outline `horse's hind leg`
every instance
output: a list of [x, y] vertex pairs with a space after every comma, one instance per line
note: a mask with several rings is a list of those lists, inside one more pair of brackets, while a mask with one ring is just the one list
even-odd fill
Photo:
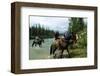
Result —
[[37, 46], [36, 42], [35, 45], [36, 46]]
[[71, 58], [68, 47], [67, 49], [68, 57]]

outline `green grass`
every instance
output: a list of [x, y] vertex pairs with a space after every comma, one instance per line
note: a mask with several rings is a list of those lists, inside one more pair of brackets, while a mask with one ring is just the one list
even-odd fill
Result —
[[70, 54], [72, 59], [73, 58], [80, 58], [87, 57], [87, 49], [81, 49], [77, 48], [75, 49], [71, 49]]
[[50, 49], [49, 51], [50, 47], [50, 46], [53, 41], [53, 39], [45, 39], [45, 41], [42, 45], [42, 47], [37, 47], [39, 46], [35, 47], [32, 47], [32, 40], [30, 40], [29, 51], [29, 57], [30, 61], [32, 59], [48, 59], [48, 56], [50, 56]]

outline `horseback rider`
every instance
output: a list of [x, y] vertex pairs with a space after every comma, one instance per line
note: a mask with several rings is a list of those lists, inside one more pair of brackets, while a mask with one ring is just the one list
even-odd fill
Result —
[[70, 40], [72, 34], [70, 34], [72, 33], [68, 31], [64, 33], [64, 36], [65, 40]]
[[67, 43], [70, 43], [73, 35], [73, 32], [70, 32], [68, 31], [64, 33], [64, 38]]
[[32, 46], [34, 46], [35, 44], [35, 46], [39, 45], [40, 48], [43, 42], [44, 44], [44, 39], [39, 37], [40, 36], [36, 36], [34, 40], [33, 41]]
[[70, 32], [68, 31], [64, 33], [64, 38], [67, 43], [71, 44], [75, 44], [77, 42], [78, 38], [78, 34], [74, 33], [76, 32]]
[[38, 42], [40, 39], [37, 35], [35, 38], [35, 42]]
[[60, 35], [58, 31], [56, 32], [55, 33], [55, 40], [59, 39], [59, 35]]

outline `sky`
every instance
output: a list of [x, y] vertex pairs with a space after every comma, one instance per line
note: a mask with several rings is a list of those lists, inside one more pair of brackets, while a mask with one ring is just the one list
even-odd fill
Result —
[[47, 28], [51, 29], [49, 30], [60, 31], [58, 32], [63, 33], [68, 30], [69, 22], [69, 18], [65, 17], [53, 17], [49, 16], [51, 17], [45, 16], [31, 16], [29, 17], [30, 21], [29, 19], [30, 23], [30, 27], [34, 26], [34, 24], [39, 24], [44, 27]]

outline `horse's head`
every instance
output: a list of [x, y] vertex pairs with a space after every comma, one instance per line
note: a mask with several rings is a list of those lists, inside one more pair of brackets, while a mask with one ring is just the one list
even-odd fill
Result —
[[44, 43], [44, 39], [42, 37], [41, 39], [40, 37], [39, 42]]
[[72, 43], [76, 43], [78, 39], [78, 35], [76, 33], [72, 33], [72, 35], [71, 40], [74, 42]]

